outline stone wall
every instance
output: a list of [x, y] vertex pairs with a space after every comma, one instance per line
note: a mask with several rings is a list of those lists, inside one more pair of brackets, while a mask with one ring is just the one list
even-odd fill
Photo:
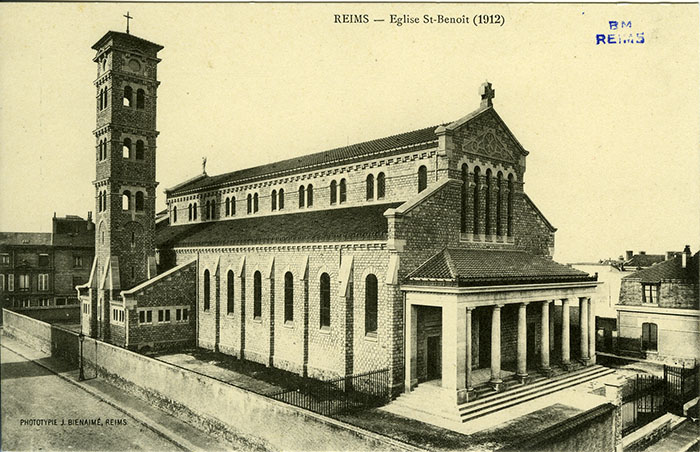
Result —
[[[383, 450], [414, 449], [410, 446], [338, 421], [262, 396], [209, 377], [90, 338], [85, 338], [84, 351], [85, 365], [124, 390], [139, 396], [155, 406], [212, 432], [242, 436], [268, 449], [277, 450]], [[6, 310], [6, 331], [29, 345], [46, 352], [60, 348], [62, 357], [70, 357], [74, 362], [78, 352], [77, 334], [63, 330], [52, 334], [57, 329], [47, 324]]]

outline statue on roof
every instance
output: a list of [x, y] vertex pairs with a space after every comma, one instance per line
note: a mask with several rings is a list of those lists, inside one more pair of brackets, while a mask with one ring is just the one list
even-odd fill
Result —
[[202, 157], [202, 174], [206, 175], [206, 169], [207, 157]]

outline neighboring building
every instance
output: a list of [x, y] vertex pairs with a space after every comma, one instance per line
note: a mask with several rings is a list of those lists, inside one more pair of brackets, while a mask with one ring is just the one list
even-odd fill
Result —
[[647, 268], [657, 263], [662, 262], [667, 259], [678, 253], [670, 251], [665, 254], [667, 255], [654, 255], [646, 254], [646, 251], [640, 251], [637, 255], [631, 250], [626, 250], [624, 259], [620, 259], [617, 263], [613, 264], [615, 266], [621, 271], [632, 272], [646, 268]]
[[[551, 261], [555, 230], [523, 190], [527, 152], [492, 107], [495, 94], [490, 83], [482, 84], [480, 108], [453, 122], [216, 176], [200, 175], [167, 190], [168, 220], [154, 221], [157, 53], [163, 47], [125, 33], [109, 32], [94, 45], [97, 67], [96, 189], [97, 209], [96, 255], [89, 283], [80, 289], [83, 306], [83, 331], [133, 350], [191, 344], [313, 377], [341, 376], [388, 367], [395, 391], [412, 388], [419, 381], [439, 379], [443, 388], [461, 401], [473, 385], [489, 382], [497, 388], [504, 376], [516, 374], [524, 379], [529, 372], [559, 364], [567, 368], [575, 358], [587, 365], [595, 361], [594, 310], [590, 299], [598, 284], [594, 276]], [[486, 379], [473, 378], [472, 370], [487, 368]]]
[[94, 256], [94, 226], [89, 212], [87, 220], [71, 215], [64, 217], [53, 217], [53, 231], [48, 233], [0, 232], [0, 295], [3, 307], [19, 310], [40, 307], [69, 305], [78, 303], [75, 286], [87, 282], [90, 270], [90, 266]]
[[639, 355], [651, 360], [672, 362], [681, 361], [692, 361], [700, 358], [700, 320], [698, 282], [698, 253], [692, 256], [689, 246], [679, 255], [622, 278], [619, 303], [617, 306], [619, 330], [618, 347], [620, 353]]

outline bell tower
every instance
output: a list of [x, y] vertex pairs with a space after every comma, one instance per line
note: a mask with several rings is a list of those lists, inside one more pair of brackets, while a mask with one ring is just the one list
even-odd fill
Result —
[[[156, 106], [158, 82], [157, 75], [158, 53], [164, 47], [127, 33], [110, 31], [94, 44], [97, 77], [94, 83], [96, 90], [96, 127], [93, 133], [95, 137], [96, 177], [94, 181], [96, 217], [95, 258], [89, 285], [92, 309], [83, 308], [83, 318], [89, 310], [89, 335], [109, 340], [110, 304], [121, 303], [120, 290], [129, 289], [155, 276], [155, 196], [157, 183], [155, 179], [156, 157]], [[84, 321], [83, 331], [88, 334]]]

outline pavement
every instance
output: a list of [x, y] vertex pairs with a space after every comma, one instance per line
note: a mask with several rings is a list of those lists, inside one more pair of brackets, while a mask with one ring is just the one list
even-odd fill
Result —
[[669, 434], [645, 449], [644, 452], [684, 452], [689, 450], [700, 442], [700, 423], [687, 420], [681, 426], [674, 430]]
[[31, 348], [3, 333], [0, 345], [0, 394], [2, 398], [2, 450], [178, 450], [207, 451], [260, 449], [243, 438], [229, 438], [225, 441], [207, 433], [158, 409], [99, 378], [89, 378], [78, 382], [78, 368]]

